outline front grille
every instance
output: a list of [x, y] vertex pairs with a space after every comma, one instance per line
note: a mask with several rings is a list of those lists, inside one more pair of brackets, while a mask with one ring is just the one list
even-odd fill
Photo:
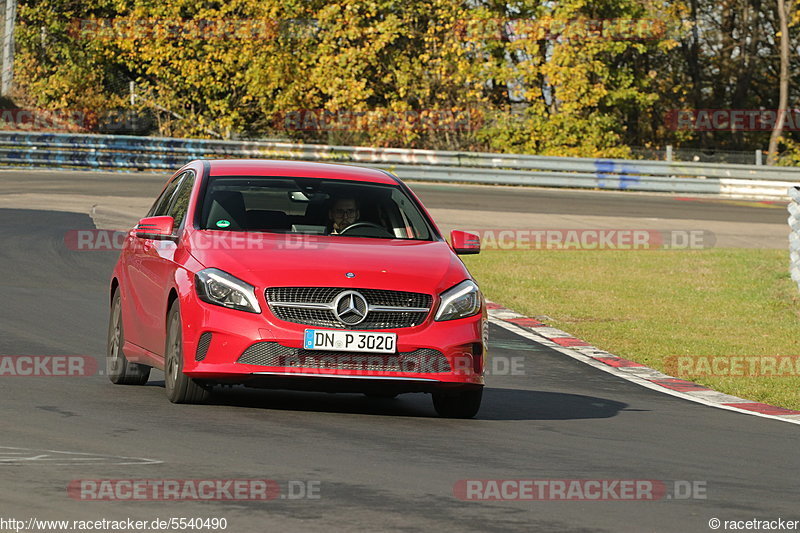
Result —
[[340, 292], [351, 290], [355, 290], [362, 294], [371, 305], [406, 307], [430, 307], [432, 299], [430, 295], [412, 292], [372, 289], [354, 289], [338, 287], [275, 287], [266, 289], [266, 297], [268, 301], [298, 302], [309, 303], [331, 303]]
[[195, 356], [195, 361], [203, 361], [207, 354], [210, 344], [212, 337], [212, 332], [206, 332], [201, 335], [199, 339]]
[[[321, 327], [343, 328], [359, 330], [393, 329], [417, 326], [425, 321], [432, 304], [432, 296], [425, 294], [412, 292], [371, 289], [356, 289], [329, 287], [277, 287], [266, 289], [265, 296], [271, 310], [279, 319], [289, 322]], [[355, 326], [349, 326], [340, 321], [331, 309], [312, 309], [274, 304], [279, 302], [301, 304], [332, 304], [340, 292], [354, 290], [360, 293], [371, 307], [423, 308], [425, 311], [383, 310], [369, 312], [365, 320]]]
[[263, 341], [250, 346], [238, 359], [237, 363], [265, 366], [324, 369], [422, 373], [436, 373], [451, 372], [451, 367], [445, 356], [439, 350], [429, 349], [418, 349], [414, 351], [395, 354], [371, 354], [330, 351], [316, 351], [287, 347], [273, 341]]

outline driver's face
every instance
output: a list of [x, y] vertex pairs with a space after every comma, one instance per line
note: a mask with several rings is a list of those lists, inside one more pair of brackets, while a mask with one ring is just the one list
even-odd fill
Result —
[[356, 222], [360, 215], [356, 201], [353, 199], [344, 198], [336, 201], [330, 211], [329, 216], [333, 223], [333, 227], [337, 232]]

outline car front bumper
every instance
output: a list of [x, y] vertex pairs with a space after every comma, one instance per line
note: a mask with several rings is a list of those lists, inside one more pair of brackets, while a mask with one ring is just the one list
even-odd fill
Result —
[[309, 390], [375, 390], [405, 392], [478, 388], [484, 385], [487, 316], [485, 309], [474, 317], [441, 322], [433, 321], [431, 316], [420, 326], [376, 331], [397, 333], [397, 350], [395, 354], [316, 351], [302, 349], [305, 329], [331, 329], [287, 322], [277, 319], [262, 301], [262, 314], [249, 313], [207, 304], [191, 293], [181, 300], [184, 358], [184, 373], [195, 379], [216, 383], [241, 383], [252, 386]]

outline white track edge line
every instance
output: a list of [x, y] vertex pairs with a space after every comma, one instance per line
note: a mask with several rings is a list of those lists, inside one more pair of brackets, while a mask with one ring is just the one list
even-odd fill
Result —
[[596, 360], [588, 356], [560, 345], [523, 327], [508, 322], [502, 319], [490, 316], [490, 322], [516, 334], [559, 352], [581, 362], [598, 369], [649, 389], [711, 407], [754, 416], [800, 425], [800, 420], [789, 419], [778, 415], [771, 415], [734, 407], [696, 397], [692, 395], [663, 387], [638, 376], [633, 375]]

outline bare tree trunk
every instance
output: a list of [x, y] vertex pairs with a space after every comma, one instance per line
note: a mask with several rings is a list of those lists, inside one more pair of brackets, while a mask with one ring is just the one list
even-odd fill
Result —
[[788, 88], [789, 78], [788, 74], [789, 52], [788, 15], [785, 4], [785, 0], [778, 0], [778, 10], [781, 36], [780, 41], [780, 69], [779, 92], [779, 102], [776, 120], [773, 130], [770, 137], [768, 157], [768, 165], [774, 165], [777, 160], [777, 155], [778, 139], [782, 135], [788, 103]]

